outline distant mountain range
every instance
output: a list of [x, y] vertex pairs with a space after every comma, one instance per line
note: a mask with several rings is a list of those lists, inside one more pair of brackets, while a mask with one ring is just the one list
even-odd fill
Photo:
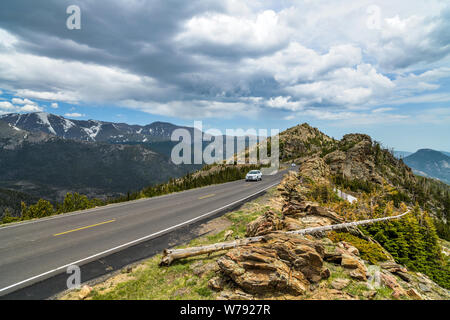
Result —
[[[176, 125], [164, 122], [155, 122], [144, 126], [91, 120], [74, 120], [48, 113], [40, 112], [24, 114], [13, 113], [0, 116], [0, 189], [18, 192], [8, 198], [19, 198], [18, 193], [23, 198], [28, 195], [32, 198], [45, 198], [51, 200], [61, 200], [67, 192], [78, 192], [93, 197], [104, 197], [121, 195], [129, 191], [136, 191], [154, 184], [164, 182], [201, 168], [203, 164], [175, 165], [170, 158], [172, 149], [178, 142], [171, 141], [172, 131], [181, 128], [188, 130], [192, 138], [195, 132], [207, 137], [208, 135], [195, 128]], [[236, 137], [234, 152], [238, 152], [237, 141], [241, 139]], [[203, 148], [210, 143], [204, 141]], [[224, 145], [226, 140], [223, 135]]]
[[192, 135], [195, 129], [190, 127], [177, 126], [170, 123], [162, 122], [155, 122], [145, 126], [106, 122], [94, 120], [77, 120], [67, 119], [61, 116], [42, 112], [37, 113], [19, 114], [18, 113], [8, 114], [0, 116], [0, 120], [6, 122], [11, 128], [24, 130], [30, 132], [38, 132], [53, 135], [65, 139], [71, 139], [83, 141], [118, 143], [169, 141], [172, 133], [175, 129], [184, 128], [188, 130]]
[[421, 149], [416, 152], [403, 158], [404, 163], [413, 169], [414, 173], [424, 176], [438, 179], [450, 185], [450, 156], [442, 152], [429, 149]]
[[157, 122], [144, 126], [113, 123], [91, 120], [86, 121], [70, 120], [60, 116], [46, 113], [30, 113], [28, 114], [9, 114], [0, 116], [0, 188], [4, 189], [3, 194], [7, 194], [7, 190], [28, 194], [32, 198], [46, 198], [50, 200], [61, 200], [66, 192], [78, 192], [93, 197], [101, 197], [114, 196], [141, 189], [153, 184], [165, 182], [171, 178], [178, 177], [201, 167], [203, 165], [174, 165], [170, 159], [171, 148], [177, 143], [169, 140], [174, 129], [185, 128], [193, 135], [194, 128], [177, 126], [169, 123]]

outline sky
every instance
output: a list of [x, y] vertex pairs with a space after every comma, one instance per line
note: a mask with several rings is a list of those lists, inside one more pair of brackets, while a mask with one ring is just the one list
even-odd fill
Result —
[[[291, 0], [258, 1], [254, 0], [189, 1], [159, 0], [2, 0], [0, 4], [0, 114], [19, 112], [48, 112], [74, 119], [92, 119], [142, 125], [157, 121], [166, 121], [182, 125], [190, 125], [201, 120], [205, 129], [284, 129], [306, 122], [335, 138], [354, 132], [367, 133], [387, 147], [405, 151], [427, 148], [450, 151], [450, 2], [438, 0], [365, 1]], [[80, 29], [69, 29], [66, 22], [72, 15], [65, 10], [71, 5], [79, 6], [81, 15]]]

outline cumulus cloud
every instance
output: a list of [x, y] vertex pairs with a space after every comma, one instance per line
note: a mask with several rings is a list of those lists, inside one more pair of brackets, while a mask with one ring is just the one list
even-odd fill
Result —
[[253, 55], [275, 50], [286, 44], [293, 30], [287, 26], [282, 24], [277, 14], [272, 10], [266, 10], [250, 17], [232, 16], [227, 14], [217, 13], [207, 13], [201, 16], [195, 16], [186, 22], [184, 26], [184, 31], [176, 37], [177, 42], [184, 46], [190, 48], [197, 53], [211, 54], [216, 56], [227, 55], [249, 54]]
[[384, 19], [379, 35], [379, 40], [368, 45], [368, 53], [374, 55], [381, 66], [389, 70], [395, 70], [401, 68], [406, 68], [419, 63], [431, 63], [440, 60], [450, 54], [450, 36], [448, 36], [448, 31], [450, 27], [450, 9], [445, 9], [438, 16], [428, 17], [413, 15], [408, 17], [402, 18], [398, 15]]
[[[17, 0], [12, 3], [0, 3], [0, 86], [18, 98], [0, 110], [23, 108], [31, 109], [41, 108], [31, 99], [51, 102], [50, 107], [55, 108], [58, 102], [115, 105], [160, 115], [189, 118], [202, 117], [255, 117], [267, 110], [279, 112], [280, 118], [289, 119], [300, 112], [313, 117], [339, 121], [346, 117], [357, 119], [362, 116], [381, 121], [386, 114], [393, 122], [401, 119], [384, 105], [420, 99], [449, 98], [440, 91], [443, 81], [449, 80], [450, 42], [449, 34], [450, 6], [438, 0], [392, 2], [363, 0], [344, 6], [332, 1], [293, 1], [289, 3], [227, 0], [222, 2], [202, 0], [180, 2], [175, 6], [166, 0], [138, 1], [86, 1], [80, 4], [84, 22], [81, 30], [73, 33], [62, 26], [59, 17], [67, 5], [68, 1], [50, 0], [31, 7], [25, 0]], [[374, 4], [380, 7], [379, 28], [367, 28], [367, 8]]]
[[0, 101], [0, 114], [12, 113], [19, 112], [17, 113], [26, 112], [40, 112], [44, 109], [37, 104], [27, 99], [22, 100], [22, 99], [17, 98], [13, 98], [12, 103], [8, 101]]
[[13, 104], [22, 105], [33, 105], [36, 104], [32, 101], [28, 99], [14, 98], [11, 100]]

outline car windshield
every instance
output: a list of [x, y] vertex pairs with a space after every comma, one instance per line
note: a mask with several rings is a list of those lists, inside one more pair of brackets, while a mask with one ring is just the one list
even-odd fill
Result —
[[256, 170], [253, 170], [248, 173], [250, 174], [257, 174], [260, 172]]

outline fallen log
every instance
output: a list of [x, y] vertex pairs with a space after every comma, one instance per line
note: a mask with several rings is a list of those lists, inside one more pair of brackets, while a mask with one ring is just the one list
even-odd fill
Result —
[[[226, 250], [240, 246], [243, 246], [252, 243], [264, 241], [264, 236], [257, 236], [255, 237], [250, 237], [229, 242], [224, 242], [202, 246], [179, 249], [165, 249], [163, 252], [163, 256], [160, 263], [160, 266], [168, 266], [174, 261], [180, 259], [219, 251]], [[285, 234], [296, 234], [301, 235], [312, 234], [335, 230], [348, 228], [351, 227], [400, 218], [407, 214], [411, 210], [407, 210], [406, 212], [400, 215], [381, 218], [363, 220], [359, 221], [318, 227], [314, 227], [298, 230], [283, 232]]]

